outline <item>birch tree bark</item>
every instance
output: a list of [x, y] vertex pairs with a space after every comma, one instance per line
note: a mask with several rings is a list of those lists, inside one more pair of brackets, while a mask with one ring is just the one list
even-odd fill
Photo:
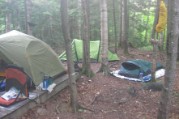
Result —
[[168, 15], [167, 40], [169, 41], [169, 45], [167, 55], [166, 68], [166, 72], [164, 82], [164, 87], [162, 91], [160, 102], [159, 106], [158, 115], [157, 119], [169, 119], [170, 102], [172, 93], [173, 83], [176, 77], [175, 76], [176, 65], [177, 53], [178, 42], [179, 34], [179, 7], [178, 9], [179, 0], [170, 0], [172, 1], [168, 2]]

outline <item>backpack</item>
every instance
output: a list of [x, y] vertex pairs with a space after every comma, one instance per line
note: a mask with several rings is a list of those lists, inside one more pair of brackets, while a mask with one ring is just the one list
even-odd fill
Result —
[[[20, 101], [22, 101], [28, 98], [29, 97], [29, 93], [27, 83], [29, 78], [28, 77], [24, 71], [20, 68], [15, 66], [9, 66], [5, 69], [6, 85], [5, 90], [7, 91], [6, 93], [0, 97], [0, 105], [3, 106], [9, 106]], [[7, 93], [13, 89], [16, 89], [18, 91], [17, 95], [13, 98], [12, 99], [8, 99], [8, 100], [3, 97], [4, 96], [6, 96], [6, 94]]]

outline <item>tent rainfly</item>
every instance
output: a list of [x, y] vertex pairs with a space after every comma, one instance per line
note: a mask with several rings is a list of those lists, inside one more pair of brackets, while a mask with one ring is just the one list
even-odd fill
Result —
[[30, 76], [35, 84], [36, 85], [40, 84], [42, 82], [44, 75], [47, 75], [52, 77], [56, 76], [65, 72], [65, 69], [62, 64], [57, 55], [47, 44], [40, 40], [32, 36], [13, 30], [13, 31], [0, 35], [0, 58], [4, 60], [6, 63], [11, 64], [17, 65], [18, 67], [22, 67], [27, 74], [29, 76]]
[[[77, 62], [78, 62], [82, 60], [83, 58], [83, 41], [81, 40], [75, 39], [73, 40], [71, 46], [72, 44], [73, 60]], [[97, 61], [97, 62], [100, 61], [100, 42], [99, 40], [97, 41], [90, 41], [90, 59]], [[119, 57], [117, 56], [118, 55], [111, 52], [108, 49], [108, 60], [111, 61], [115, 61], [119, 60]], [[63, 60], [67, 60], [66, 56], [66, 52], [64, 52], [59, 56], [59, 60], [60, 58], [63, 62]]]

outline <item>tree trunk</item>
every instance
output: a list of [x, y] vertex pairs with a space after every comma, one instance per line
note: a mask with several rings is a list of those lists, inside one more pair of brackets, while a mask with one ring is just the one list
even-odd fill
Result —
[[77, 108], [78, 104], [77, 99], [77, 90], [75, 78], [74, 66], [72, 54], [71, 42], [69, 34], [68, 18], [68, 14], [67, 10], [68, 12], [67, 6], [68, 0], [61, 0], [61, 16], [62, 26], [63, 36], [65, 41], [65, 45], [67, 56], [68, 73], [69, 77], [70, 94], [71, 98], [71, 104], [74, 112], [77, 112]]
[[87, 14], [88, 20], [88, 24], [89, 28], [88, 26], [89, 36], [89, 40], [93, 39], [92, 38], [92, 34], [90, 20], [91, 22], [90, 17], [90, 10], [91, 12], [90, 7], [90, 1], [88, 0], [86, 1], [87, 7], [87, 12], [88, 16]]
[[20, 20], [20, 12], [18, 8], [17, 10], [17, 15], [16, 28], [17, 30], [21, 31]]
[[11, 13], [7, 12], [9, 13], [6, 13], [6, 32], [9, 32], [11, 29]]
[[124, 6], [124, 0], [121, 0], [121, 46], [124, 50], [124, 46], [125, 32], [125, 19]]
[[30, 35], [32, 35], [32, 31], [31, 26], [32, 28], [31, 24], [32, 26], [31, 19], [31, 11], [32, 5], [31, 0], [25, 0], [25, 13], [26, 17], [25, 15], [26, 22], [25, 23], [26, 29], [26, 33]]
[[89, 29], [89, 19], [88, 14], [89, 16], [89, 11], [88, 11], [89, 9], [87, 5], [88, 3], [87, 1], [89, 0], [82, 0], [83, 16], [84, 21], [83, 26], [83, 64], [82, 73], [88, 76], [88, 77], [92, 77], [93, 75], [93, 73], [90, 66], [90, 47], [89, 32], [90, 34]]
[[114, 34], [115, 38], [114, 36], [115, 40], [115, 53], [117, 53], [118, 45], [117, 31], [116, 24], [116, 11], [115, 13], [116, 8], [115, 4], [115, 0], [113, 0], [113, 13], [114, 27]]
[[101, 71], [106, 75], [108, 75], [109, 72], [108, 69], [109, 71], [108, 66], [108, 56], [107, 58], [108, 54], [108, 24], [107, 9], [107, 5], [106, 0], [100, 0], [101, 17], [101, 46], [100, 50], [101, 54], [101, 61], [102, 59], [101, 64], [101, 66], [100, 71]]
[[[76, 38], [75, 34], [76, 36], [76, 29], [78, 28], [74, 28], [77, 26], [75, 26], [77, 21], [77, 18], [75, 13], [73, 13], [73, 14], [69, 16], [69, 28], [70, 38], [72, 38], [72, 39]], [[76, 0], [71, 0], [71, 3], [69, 4], [69, 8], [74, 10], [74, 8], [75, 10], [77, 5], [74, 4], [79, 2], [75, 1]]]
[[176, 64], [177, 54], [177, 50], [179, 34], [179, 9], [177, 5], [179, 4], [179, 0], [173, 0], [168, 3], [168, 19], [167, 36], [167, 40], [170, 41], [169, 44], [169, 50], [167, 53], [166, 70], [166, 72], [164, 82], [164, 87], [162, 91], [159, 108], [158, 113], [158, 119], [169, 119], [170, 102], [172, 93], [173, 83], [176, 77], [175, 76]]
[[[148, 14], [147, 18], [146, 25], [147, 26], [149, 25], [150, 11], [151, 5], [151, 1], [149, 1], [148, 4]], [[150, 43], [149, 42], [148, 37], [148, 26], [147, 28], [146, 26], [145, 38], [144, 39], [146, 44]]]
[[48, 17], [49, 21], [49, 34], [50, 32], [49, 36], [52, 38], [48, 41], [52, 41], [50, 42], [52, 43], [56, 42], [54, 41], [53, 30], [53, 22], [52, 24], [53, 20], [52, 16], [49, 15]]
[[123, 12], [122, 14], [123, 10], [123, 0], [120, 0], [120, 12], [118, 13], [120, 13], [119, 17], [120, 15], [120, 19], [119, 22], [120, 20], [119, 27], [119, 39], [118, 48], [121, 47], [122, 47], [122, 37], [123, 27], [122, 23], [123, 25]]
[[69, 7], [72, 11], [73, 11], [75, 12], [71, 14], [69, 18], [69, 22], [70, 26], [69, 24], [70, 30], [70, 37], [73, 39], [71, 40], [76, 39], [82, 39], [81, 36], [82, 38], [81, 30], [82, 28], [81, 17], [82, 19], [81, 14], [82, 14], [81, 11], [82, 13], [81, 8], [81, 0], [71, 0]]
[[121, 47], [123, 48], [124, 52], [124, 54], [128, 54], [128, 24], [129, 20], [128, 15], [128, 6], [127, 8], [128, 4], [127, 6], [128, 0], [122, 0], [121, 3], [121, 8], [122, 6], [121, 11], [122, 9], [121, 14], [122, 12], [121, 19]]
[[[11, 30], [11, 14], [10, 9], [7, 5], [6, 15], [6, 20], [5, 21], [6, 27], [5, 31], [8, 32]], [[13, 4], [11, 3], [12, 1], [11, 0], [7, 0], [5, 1], [9, 4], [8, 5]]]
[[[82, 39], [81, 36], [82, 36], [81, 31], [81, 19], [80, 17], [77, 21], [77, 25], [78, 29], [77, 30], [78, 34], [77, 32], [78, 36], [76, 36], [80, 39]], [[78, 3], [78, 5], [77, 5], [79, 10], [81, 9], [81, 0], [78, 0], [77, 4]], [[78, 16], [80, 16], [80, 13], [78, 13]]]
[[153, 46], [153, 52], [152, 56], [153, 54], [152, 65], [152, 73], [151, 71], [152, 78], [151, 78], [153, 83], [154, 82], [156, 81], [155, 78], [156, 64], [157, 53], [158, 45], [156, 38], [155, 40], [155, 35], [156, 31], [155, 33], [155, 28], [157, 24], [159, 15], [159, 12], [160, 0], [157, 0], [156, 8], [155, 15], [154, 24], [153, 22], [153, 27], [151, 35], [151, 40], [155, 42], [151, 42]]
[[123, 41], [124, 48], [124, 54], [129, 54], [128, 47], [128, 32], [129, 24], [129, 20], [128, 7], [128, 0], [124, 0], [124, 25], [125, 23], [124, 30], [124, 43]]
[[177, 61], [179, 61], [179, 38], [178, 41], [178, 54]]
[[151, 38], [151, 39], [155, 39], [155, 28], [157, 24], [158, 21], [159, 11], [160, 0], [157, 0], [157, 2], [155, 12], [155, 16], [152, 29]]

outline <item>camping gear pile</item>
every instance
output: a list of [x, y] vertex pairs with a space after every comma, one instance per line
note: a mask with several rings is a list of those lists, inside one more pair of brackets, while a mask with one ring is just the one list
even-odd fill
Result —
[[[123, 62], [118, 70], [114, 71], [111, 72], [112, 75], [119, 78], [124, 79], [135, 81], [138, 81], [147, 82], [151, 80], [151, 71], [152, 63], [148, 61], [139, 59], [134, 59], [136, 60], [131, 60]], [[155, 75], [155, 78], [160, 78], [158, 77], [164, 76], [165, 72], [164, 67], [159, 63], [157, 63]]]
[[23, 100], [29, 97], [28, 96], [29, 91], [28, 93], [27, 83], [29, 78], [28, 77], [23, 70], [15, 66], [8, 66], [7, 68], [6, 66], [5, 72], [6, 84], [5, 88], [7, 92], [3, 94], [0, 98], [0, 105], [4, 106], [8, 106]]
[[13, 30], [13, 31], [0, 35], [0, 59], [5, 62], [5, 66], [4, 71], [0, 69], [0, 76], [2, 80], [0, 82], [0, 87], [2, 87], [0, 91], [5, 91], [3, 95], [1, 95], [0, 100], [0, 105], [7, 106], [9, 106], [15, 103], [23, 100], [28, 98], [29, 94], [29, 89], [34, 86], [38, 86], [39, 84], [43, 82], [44, 76], [48, 76], [52, 78], [53, 79], [56, 77], [65, 73], [65, 69], [62, 64], [57, 55], [47, 44], [40, 40], [32, 36]]

